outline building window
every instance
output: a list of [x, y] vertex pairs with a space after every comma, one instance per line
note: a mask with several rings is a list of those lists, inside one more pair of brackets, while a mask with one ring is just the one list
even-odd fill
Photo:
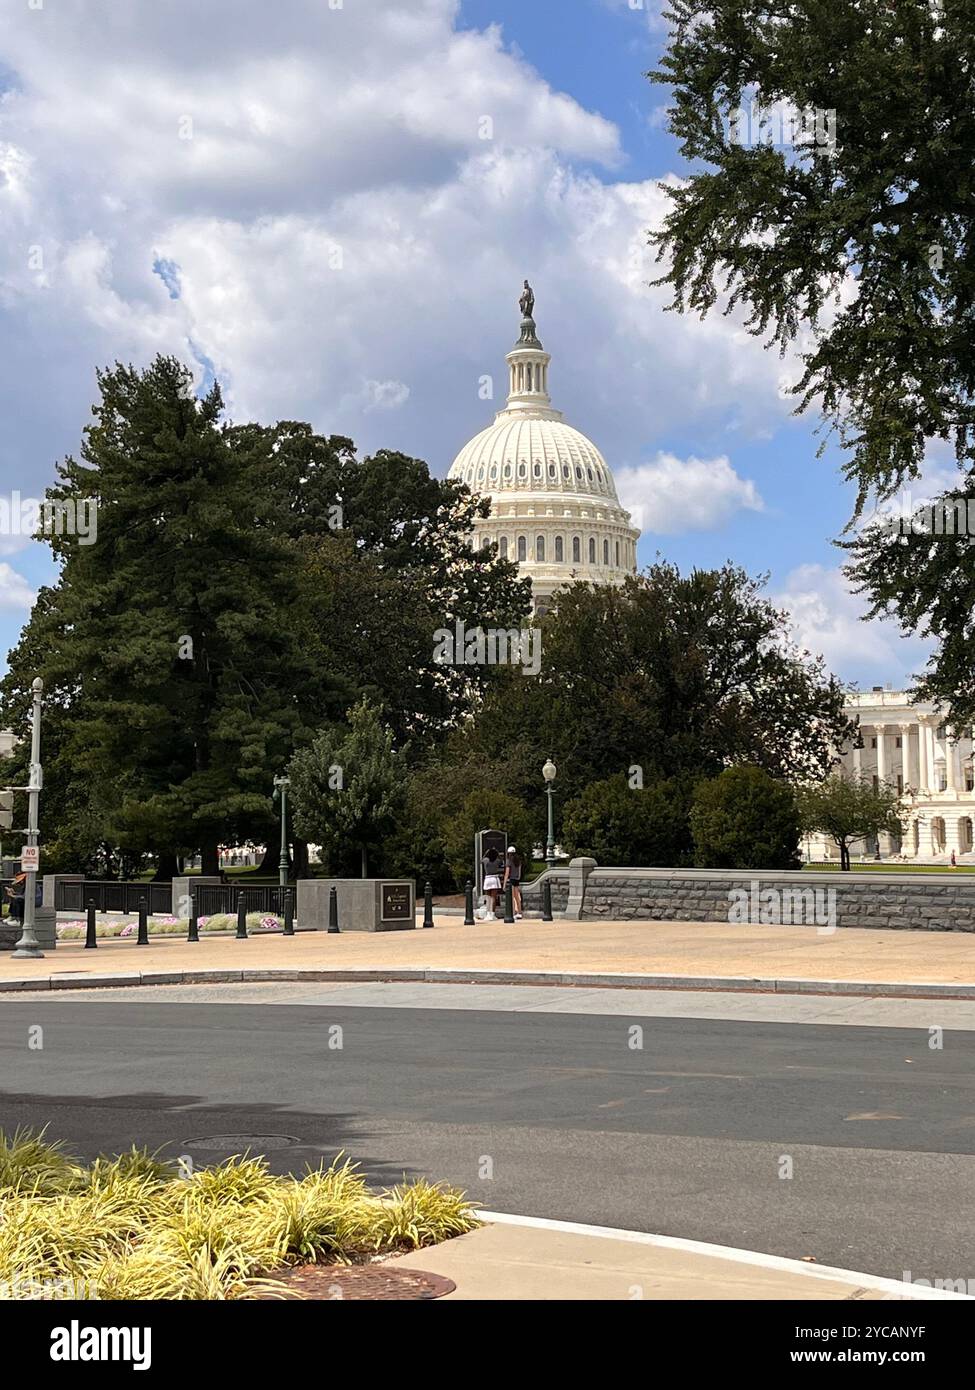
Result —
[[561, 536], [557, 536], [555, 540], [555, 558], [556, 562], [563, 562], [564, 558], [564, 552], [563, 539]]
[[898, 750], [902, 748], [902, 737], [898, 735], [895, 739], [895, 746]]
[[519, 563], [525, 561], [527, 557], [527, 544], [526, 537], [522, 535], [518, 537], [517, 544], [517, 554]]
[[619, 541], [615, 541], [615, 564], [618, 569], [620, 566], [620, 545]]
[[609, 543], [608, 539], [604, 539], [603, 544], [603, 563], [608, 566], [610, 562], [609, 557]]
[[537, 562], [545, 562], [545, 543], [544, 536], [540, 535], [536, 536], [535, 551], [535, 556]]
[[579, 563], [581, 560], [581, 542], [579, 536], [574, 536], [572, 543], [572, 559], [574, 563]]
[[504, 535], [500, 540], [500, 555], [502, 559], [507, 559], [508, 553], [508, 538]]
[[877, 746], [877, 738], [872, 736], [871, 741], [871, 748], [876, 750]]
[[594, 538], [590, 537], [589, 540], [588, 547], [589, 563], [594, 565], [596, 562], [596, 543]]

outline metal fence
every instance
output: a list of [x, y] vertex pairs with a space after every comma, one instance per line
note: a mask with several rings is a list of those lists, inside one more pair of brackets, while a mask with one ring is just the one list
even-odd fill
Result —
[[236, 913], [241, 895], [247, 912], [273, 913], [283, 916], [284, 908], [284, 891], [295, 892], [295, 884], [289, 884], [284, 890], [278, 885], [201, 885], [194, 888], [191, 881], [189, 891], [196, 896], [198, 916]]
[[72, 881], [61, 879], [56, 886], [55, 909], [83, 913], [91, 900], [99, 912], [138, 913], [140, 899], [145, 897], [149, 914], [169, 914], [172, 909], [172, 885], [168, 882], [85, 880]]

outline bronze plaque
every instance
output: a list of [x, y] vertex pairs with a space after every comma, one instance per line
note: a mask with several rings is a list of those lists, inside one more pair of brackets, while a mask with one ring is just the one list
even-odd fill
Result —
[[385, 883], [381, 883], [381, 921], [410, 921], [412, 914], [412, 897], [410, 885], [406, 883]]

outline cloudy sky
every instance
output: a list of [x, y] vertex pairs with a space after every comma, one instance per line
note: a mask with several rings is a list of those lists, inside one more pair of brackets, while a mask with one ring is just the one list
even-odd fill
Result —
[[[437, 475], [503, 403], [505, 354], [517, 335], [519, 286], [526, 275], [535, 287], [538, 331], [553, 360], [549, 378], [555, 405], [601, 447], [641, 528], [640, 562], [662, 555], [686, 567], [734, 560], [770, 576], [770, 592], [793, 612], [797, 636], [851, 683], [901, 683], [924, 662], [925, 646], [886, 623], [861, 623], [862, 603], [845, 588], [834, 545], [852, 505], [834, 454], [818, 460], [812, 420], [796, 421], [785, 390], [796, 370], [724, 317], [701, 322], [666, 313], [645, 236], [666, 205], [659, 184], [685, 172], [662, 118], [666, 93], [643, 78], [665, 40], [656, 0], [231, 0], [5, 0], [0, 47], [0, 409], [0, 494], [40, 495], [61, 455], [75, 451], [95, 393], [94, 368], [118, 359], [144, 365], [160, 350], [194, 363], [201, 383], [219, 378], [233, 419], [300, 418], [355, 439], [363, 453], [385, 445], [425, 458]], [[45, 548], [0, 535], [0, 649], [14, 642], [36, 586], [52, 578]], [[497, 383], [494, 403], [480, 398], [485, 374]]]

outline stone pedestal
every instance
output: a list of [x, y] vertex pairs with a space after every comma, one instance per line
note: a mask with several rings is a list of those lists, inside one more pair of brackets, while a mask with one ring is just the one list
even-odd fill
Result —
[[[35, 907], [35, 933], [41, 949], [45, 952], [54, 951], [57, 945], [56, 928], [56, 913], [53, 907]], [[12, 951], [22, 934], [23, 928], [19, 921], [11, 923], [9, 918], [4, 918], [0, 930], [0, 950]]]
[[188, 918], [190, 913], [190, 895], [193, 890], [203, 886], [220, 886], [222, 881], [219, 876], [208, 876], [192, 875], [194, 876], [173, 877], [172, 882], [172, 915], [178, 918]]
[[340, 931], [365, 931], [374, 932], [416, 929], [415, 882], [407, 879], [300, 879], [297, 885], [297, 918], [301, 929], [327, 930], [330, 889], [336, 887]]

